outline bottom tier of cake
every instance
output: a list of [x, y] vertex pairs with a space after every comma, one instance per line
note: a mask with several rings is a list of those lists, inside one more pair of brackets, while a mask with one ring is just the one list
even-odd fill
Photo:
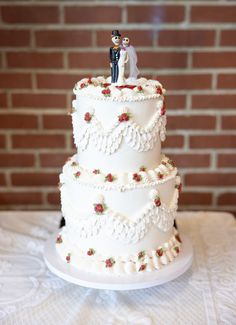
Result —
[[155, 173], [150, 171], [143, 173], [140, 181], [130, 181], [129, 177], [119, 176], [116, 182], [109, 183], [99, 180], [95, 182], [89, 182], [86, 174], [73, 160], [66, 163], [60, 178], [60, 184], [62, 211], [66, 224], [57, 239], [56, 247], [58, 253], [65, 262], [85, 271], [100, 273], [105, 272], [113, 274], [129, 274], [139, 272], [157, 270], [174, 260], [178, 255], [181, 249], [181, 241], [173, 225], [176, 214], [179, 191], [181, 186], [176, 167], [172, 166], [165, 157], [162, 162], [161, 172], [163, 176], [159, 179], [156, 174], [160, 173], [158, 169]]

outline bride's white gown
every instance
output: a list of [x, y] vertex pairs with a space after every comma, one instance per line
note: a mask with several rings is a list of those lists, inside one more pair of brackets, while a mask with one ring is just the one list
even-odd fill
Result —
[[129, 58], [128, 59], [128, 54], [126, 50], [122, 49], [120, 51], [120, 57], [118, 63], [119, 72], [118, 76], [117, 85], [120, 86], [125, 84], [125, 76], [124, 78], [125, 72], [125, 63], [127, 63]]

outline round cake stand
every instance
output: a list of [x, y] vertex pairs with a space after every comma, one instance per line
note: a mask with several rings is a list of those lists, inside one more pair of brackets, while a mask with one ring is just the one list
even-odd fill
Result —
[[182, 244], [182, 248], [177, 258], [172, 262], [161, 269], [152, 272], [148, 272], [129, 275], [99, 274], [82, 271], [77, 269], [71, 265], [63, 262], [56, 250], [55, 242], [59, 231], [49, 238], [45, 244], [44, 253], [44, 260], [51, 272], [67, 281], [81, 286], [98, 289], [119, 290], [131, 290], [147, 288], [163, 284], [177, 278], [178, 277], [188, 270], [192, 263], [193, 257], [193, 250], [192, 245], [187, 236], [181, 234]]

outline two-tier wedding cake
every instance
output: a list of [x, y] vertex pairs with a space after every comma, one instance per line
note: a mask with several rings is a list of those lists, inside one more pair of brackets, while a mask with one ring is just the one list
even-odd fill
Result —
[[173, 161], [161, 153], [161, 142], [165, 140], [166, 126], [166, 111], [164, 97], [165, 90], [158, 81], [143, 78], [137, 79], [135, 85], [128, 84], [117, 86], [104, 77], [82, 79], [76, 84], [74, 90], [77, 99], [73, 101], [72, 117], [74, 141], [78, 152], [65, 163], [60, 179], [60, 184], [62, 211], [66, 224], [61, 231], [57, 239], [56, 248], [63, 261], [79, 269], [90, 272], [116, 274], [129, 274], [140, 273], [157, 270], [172, 262], [178, 255], [181, 249], [181, 240], [174, 226], [179, 193], [181, 189], [181, 182], [175, 165]]

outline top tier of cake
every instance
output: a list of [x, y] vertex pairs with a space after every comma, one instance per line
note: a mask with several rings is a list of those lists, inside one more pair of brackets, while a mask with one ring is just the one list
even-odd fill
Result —
[[161, 143], [165, 138], [165, 128], [166, 122], [164, 98], [163, 94], [164, 90], [162, 86], [158, 81], [142, 78], [138, 79], [135, 85], [127, 85], [119, 87], [109, 83], [109, 80], [102, 77], [88, 78], [83, 79], [76, 84], [74, 91], [76, 98], [73, 102], [73, 107], [72, 116], [74, 141], [78, 149], [77, 158], [78, 163], [84, 168], [90, 170], [98, 169], [105, 173], [108, 172], [132, 172], [139, 169], [143, 166], [148, 169], [153, 169], [160, 164], [161, 158]]

